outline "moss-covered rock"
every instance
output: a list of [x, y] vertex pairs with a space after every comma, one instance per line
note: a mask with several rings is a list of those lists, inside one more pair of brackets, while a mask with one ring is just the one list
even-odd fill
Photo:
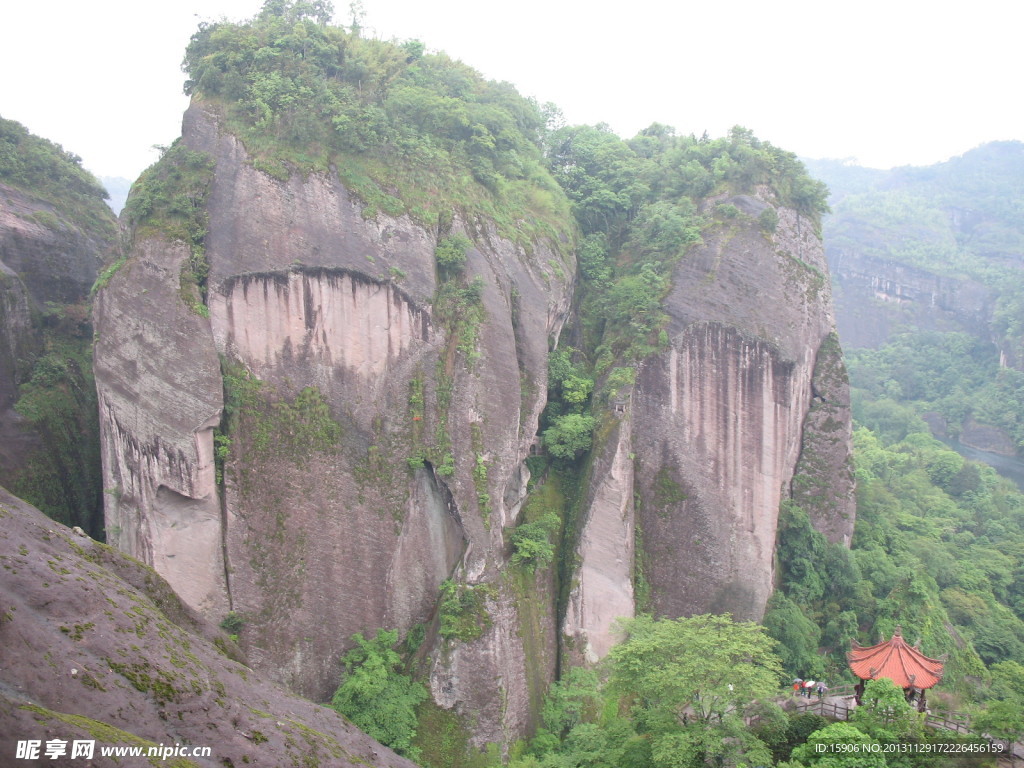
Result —
[[[232, 641], [186, 606], [153, 570], [105, 545], [74, 533], [0, 488], [0, 644], [5, 650], [0, 682], [0, 754], [12, 758], [18, 740], [46, 738], [97, 740], [96, 766], [115, 765], [98, 754], [101, 746], [193, 745], [210, 747], [210, 756], [177, 759], [177, 766], [265, 765], [277, 767], [317, 765], [356, 766], [413, 766], [371, 739], [334, 712], [272, 686], [248, 667]], [[151, 764], [173, 765], [157, 758]]]

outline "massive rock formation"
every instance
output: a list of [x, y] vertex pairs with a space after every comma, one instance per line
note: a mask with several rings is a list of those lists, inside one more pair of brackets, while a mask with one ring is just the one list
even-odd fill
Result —
[[[570, 652], [592, 660], [604, 655], [611, 643], [614, 617], [632, 614], [634, 590], [639, 588], [645, 609], [666, 616], [729, 612], [739, 619], [760, 619], [773, 586], [773, 557], [780, 501], [793, 497], [806, 507], [816, 526], [834, 541], [850, 542], [855, 514], [850, 456], [849, 390], [835, 335], [827, 270], [820, 238], [811, 221], [778, 204], [770, 190], [728, 199], [743, 215], [721, 221], [705, 232], [703, 244], [686, 255], [677, 266], [665, 308], [670, 316], [668, 346], [641, 364], [634, 390], [614, 403], [605, 418], [614, 425], [596, 445], [578, 555], [580, 565], [563, 626]], [[767, 207], [777, 207], [778, 227], [768, 233], [758, 223]], [[799, 463], [802, 488], [790, 489]], [[709, 214], [722, 199], [705, 204]]]
[[[282, 767], [314, 764], [328, 766], [413, 766], [361, 732], [333, 711], [316, 705], [267, 682], [248, 667], [232, 641], [180, 601], [165, 581], [150, 569], [114, 549], [74, 533], [0, 488], [0, 707], [0, 753], [5, 764], [12, 764], [18, 740], [64, 740], [69, 749], [72, 740], [96, 741], [92, 766], [116, 766], [125, 761], [100, 755], [101, 747], [188, 747], [190, 752], [177, 751], [178, 765], [198, 766], [251, 765]], [[192, 747], [210, 747], [210, 757], [191, 757]]]
[[[362, 206], [332, 174], [293, 175], [284, 182], [254, 168], [242, 144], [198, 101], [186, 115], [182, 141], [191, 150], [209, 154], [215, 165], [206, 205], [207, 311], [184, 299], [181, 275], [191, 252], [184, 243], [138, 232], [129, 259], [98, 298], [96, 364], [103, 438], [108, 531], [116, 545], [155, 567], [189, 603], [215, 619], [233, 609], [247, 619], [241, 638], [255, 665], [307, 696], [324, 700], [339, 682], [340, 656], [353, 633], [383, 627], [405, 630], [432, 621], [440, 583], [448, 577], [472, 585], [485, 583], [486, 630], [470, 643], [446, 643], [433, 656], [432, 687], [439, 703], [476, 716], [478, 742], [507, 741], [524, 731], [529, 716], [526, 654], [515, 601], [500, 577], [505, 558], [504, 529], [515, 521], [529, 475], [524, 466], [544, 404], [547, 349], [568, 313], [570, 263], [547, 243], [534, 243], [530, 252], [500, 237], [489, 222], [455, 219], [445, 231], [426, 229], [406, 217], [362, 217]], [[433, 250], [448, 231], [471, 235], [463, 281], [438, 284]]]
[[[580, 492], [579, 531], [568, 531], [578, 562], [559, 623], [555, 576], [510, 569], [507, 531], [517, 520], [531, 476], [525, 465], [545, 402], [547, 353], [568, 316], [573, 263], [552, 243], [512, 244], [488, 220], [460, 218], [428, 228], [405, 216], [368, 215], [334, 172], [276, 177], [261, 171], [214, 110], [197, 99], [186, 115], [181, 145], [210, 159], [212, 174], [202, 193], [205, 285], [192, 285], [197, 248], [151, 226], [136, 229], [130, 256], [97, 299], [96, 363], [110, 541], [152, 566], [194, 607], [216, 620], [233, 610], [246, 620], [240, 638], [254, 665], [301, 694], [324, 700], [338, 683], [341, 657], [353, 633], [391, 627], [427, 636], [417, 659], [437, 705], [465, 716], [474, 744], [509, 743], [530, 730], [560, 651], [571, 662], [595, 662], [614, 644], [614, 620], [640, 609], [674, 616], [714, 611], [757, 620], [773, 587], [773, 556], [779, 504], [793, 497], [831, 540], [849, 542], [853, 523], [847, 384], [835, 332], [821, 239], [810, 220], [779, 204], [772, 191], [704, 201], [706, 216], [728, 208], [674, 270], [664, 345], [639, 366], [636, 383], [607, 404]], [[439, 273], [434, 249], [453, 233], [469, 241], [464, 275]]]

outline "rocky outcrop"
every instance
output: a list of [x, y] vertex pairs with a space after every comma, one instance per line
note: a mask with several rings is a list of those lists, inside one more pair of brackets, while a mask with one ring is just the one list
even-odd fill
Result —
[[959, 437], [960, 442], [964, 445], [977, 450], [989, 452], [1006, 456], [1016, 456], [1016, 447], [1011, 436], [1001, 429], [977, 422], [974, 418], [968, 417], [961, 426]]
[[[773, 558], [779, 504], [787, 495], [808, 430], [815, 366], [821, 347], [834, 331], [828, 276], [820, 238], [812, 223], [791, 209], [777, 206], [778, 226], [768, 234], [757, 223], [764, 209], [776, 203], [769, 192], [757, 197], [745, 196], [731, 200], [744, 215], [734, 222], [723, 222], [705, 234], [704, 244], [679, 262], [665, 309], [670, 315], [670, 348], [642, 366], [633, 398], [634, 448], [640, 462], [637, 477], [646, 554], [645, 561], [655, 614], [678, 615], [729, 612], [739, 619], [760, 619], [773, 586]], [[848, 455], [840, 454], [830, 474], [832, 483], [842, 498], [839, 527], [852, 534], [854, 511]], [[829, 393], [841, 407], [849, 401], [844, 379]], [[849, 418], [837, 425], [848, 450]]]
[[800, 454], [790, 489], [790, 497], [808, 513], [812, 526], [830, 542], [849, 547], [852, 541], [856, 503], [852, 456], [851, 428], [852, 416], [849, 395], [849, 382], [837, 333], [832, 332], [822, 342], [816, 354], [812, 382], [812, 400], [804, 422]]
[[[94, 766], [122, 765], [122, 760], [100, 756], [100, 747], [189, 747], [188, 757], [179, 764], [193, 766], [253, 765], [274, 766], [404, 766], [414, 765], [366, 736], [336, 713], [270, 684], [247, 665], [232, 641], [180, 601], [165, 581], [153, 571], [116, 550], [75, 533], [0, 489], [0, 660], [0, 756], [13, 761], [18, 740], [39, 739], [84, 740], [95, 741]], [[191, 747], [210, 747], [210, 756], [191, 756]]]
[[[706, 201], [704, 242], [679, 262], [663, 309], [669, 318], [660, 347], [639, 365], [634, 383], [606, 401], [575, 507], [577, 526], [563, 534], [577, 549], [571, 584], [559, 585], [565, 573], [515, 566], [508, 531], [520, 518], [537, 519], [526, 462], [545, 402], [547, 357], [570, 310], [572, 259], [553, 243], [513, 244], [492, 222], [457, 212], [433, 225], [404, 216], [371, 215], [334, 172], [272, 176], [262, 171], [209, 105], [197, 100], [186, 115], [181, 147], [209, 158], [209, 183], [200, 193], [204, 237], [187, 245], [150, 220], [136, 228], [131, 254], [97, 299], [96, 366], [103, 440], [108, 529], [118, 546], [156, 568], [194, 609], [217, 621], [230, 610], [245, 619], [239, 640], [254, 666], [305, 696], [324, 701], [336, 688], [351, 634], [393, 628], [427, 638], [415, 660], [437, 706], [460, 715], [473, 745], [509, 744], [532, 730], [545, 688], [556, 674], [560, 631], [563, 663], [595, 663], [615, 642], [615, 621], [640, 609], [664, 616], [727, 611], [742, 619], [761, 618], [771, 586], [778, 506], [793, 497], [831, 540], [849, 542], [853, 521], [847, 384], [834, 329], [829, 284], [819, 235], [809, 220], [778, 204], [770, 191]], [[434, 249], [453, 234], [466, 238], [465, 268], [438, 270]]]
[[[593, 472], [578, 552], [579, 568], [562, 629], [577, 657], [593, 661], [610, 647], [615, 615], [631, 616], [633, 587], [645, 610], [668, 616], [729, 612], [739, 619], [760, 619], [773, 586], [773, 560], [780, 501], [792, 497], [808, 509], [817, 528], [834, 541], [850, 542], [854, 519], [848, 384], [835, 335], [828, 278], [820, 237], [810, 222], [791, 210], [778, 206], [778, 226], [768, 234], [759, 225], [762, 212], [776, 201], [771, 193], [727, 199], [744, 215], [719, 222], [704, 232], [704, 244], [685, 255], [675, 270], [672, 289], [663, 307], [670, 316], [667, 347], [641, 364], [631, 396], [619, 398], [606, 418], [614, 425], [594, 447]], [[634, 526], [640, 548], [633, 552]], [[800, 489], [790, 487], [797, 472]]]
[[563, 624], [564, 656], [572, 664], [593, 664], [603, 658], [617, 640], [616, 619], [633, 617], [635, 612], [635, 558], [636, 520], [634, 504], [634, 456], [632, 448], [632, 424], [628, 411], [624, 408], [621, 413], [607, 414], [611, 428], [608, 439], [600, 443], [595, 450], [586, 486], [587, 494], [583, 505], [584, 513], [577, 550], [578, 566], [566, 606]]
[[180, 271], [189, 251], [184, 244], [151, 240], [136, 244], [130, 264], [122, 268], [98, 296], [95, 311], [98, 334], [94, 349], [94, 364], [98, 390], [108, 542], [157, 569], [189, 604], [213, 617], [228, 612], [222, 551], [221, 506], [216, 487], [212, 429], [220, 423], [223, 398], [219, 363], [208, 320], [194, 313], [180, 298]]
[[[339, 683], [340, 659], [353, 633], [431, 623], [442, 580], [489, 584], [488, 630], [470, 642], [441, 641], [445, 651], [433, 653], [432, 683], [443, 705], [477, 717], [473, 736], [481, 744], [520, 735], [528, 716], [527, 665], [516, 602], [499, 576], [505, 561], [505, 527], [514, 524], [529, 476], [524, 466], [544, 402], [547, 349], [568, 313], [570, 264], [546, 243], [535, 243], [530, 252], [500, 237], [487, 222], [454, 219], [446, 230], [424, 228], [407, 217], [369, 216], [334, 174], [295, 175], [283, 182], [254, 168], [243, 145], [198, 103], [186, 115], [182, 139], [192, 151], [208, 153], [216, 165], [207, 197], [207, 308], [197, 312], [181, 295], [187, 248], [158, 235], [137, 236], [131, 256], [98, 298], [96, 364], [103, 437], [108, 526], [118, 530], [117, 544], [156, 568], [189, 603], [216, 619], [230, 608], [246, 618], [240, 639], [255, 665], [303, 694], [323, 701]], [[435, 271], [434, 248], [449, 230], [471, 237], [464, 277], [441, 285]]]

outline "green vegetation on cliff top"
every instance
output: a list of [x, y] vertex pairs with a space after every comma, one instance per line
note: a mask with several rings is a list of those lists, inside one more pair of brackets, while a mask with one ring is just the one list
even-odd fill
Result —
[[[59, 217], [87, 233], [106, 238], [113, 238], [117, 231], [114, 216], [104, 201], [108, 198], [107, 192], [94, 176], [81, 166], [81, 158], [65, 150], [61, 146], [32, 134], [20, 123], [0, 117], [0, 182], [23, 191], [31, 197], [51, 204]], [[39, 222], [52, 229], [60, 224], [55, 220]]]
[[249, 23], [203, 23], [185, 52], [186, 92], [221, 113], [228, 129], [241, 138], [257, 167], [283, 180], [294, 170], [325, 172], [335, 168], [344, 183], [366, 206], [364, 215], [406, 213], [431, 229], [454, 209], [462, 210], [472, 222], [477, 216], [494, 222], [502, 235], [528, 246], [539, 237], [546, 237], [559, 249], [572, 240], [566, 200], [544, 165], [541, 147], [546, 118], [535, 103], [520, 96], [510, 84], [485, 81], [476, 71], [442, 54], [427, 54], [419, 41], [395, 43], [361, 37], [357, 22], [350, 29], [328, 26], [329, 5], [270, 0]]

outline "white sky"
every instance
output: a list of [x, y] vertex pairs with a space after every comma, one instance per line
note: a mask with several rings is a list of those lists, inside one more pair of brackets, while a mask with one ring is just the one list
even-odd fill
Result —
[[[861, 164], [876, 167], [940, 162], [990, 140], [1024, 139], [1024, 100], [1021, 96], [1020, 20], [1014, 2], [983, 0], [956, 4], [942, 0], [863, 0], [842, 4], [820, 0], [635, 0], [616, 4], [575, 0], [519, 0], [500, 4], [483, 0], [363, 0], [367, 32], [386, 39], [420, 38], [431, 50], [443, 50], [493, 79], [510, 81], [525, 95], [558, 104], [571, 124], [605, 122], [626, 138], [655, 121], [675, 126], [678, 132], [721, 136], [736, 123], [753, 130], [756, 136], [805, 157], [854, 158]], [[157, 158], [153, 144], [169, 144], [179, 133], [185, 101], [180, 63], [189, 37], [200, 20], [243, 19], [257, 14], [263, 0], [23, 0], [5, 3], [0, 15], [0, 114], [82, 156], [86, 167], [97, 175], [134, 177]], [[335, 0], [337, 22], [349, 22], [348, 1]]]

